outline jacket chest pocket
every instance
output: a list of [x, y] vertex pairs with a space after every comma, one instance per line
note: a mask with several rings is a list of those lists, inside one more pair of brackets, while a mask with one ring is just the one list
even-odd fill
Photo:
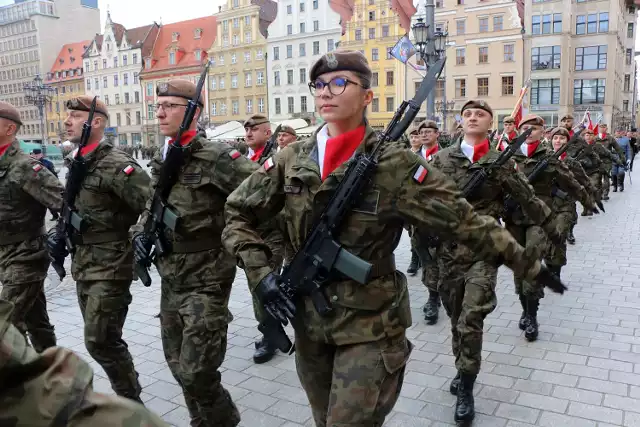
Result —
[[83, 188], [92, 193], [100, 193], [104, 192], [105, 188], [104, 189], [105, 184], [102, 177], [93, 175], [90, 175], [85, 177], [82, 184], [82, 188]]
[[176, 202], [177, 204], [186, 203], [186, 206], [206, 206], [210, 206], [214, 198], [212, 198], [208, 188], [210, 181], [209, 177], [199, 168], [189, 167], [182, 172], [179, 178], [180, 189], [175, 189], [170, 193], [175, 198], [181, 200]]
[[288, 225], [291, 224], [295, 229], [302, 230], [306, 230], [307, 223], [311, 222], [310, 216], [312, 215], [312, 196], [310, 192], [309, 186], [298, 177], [294, 176], [285, 176], [283, 190], [285, 197], [285, 206], [284, 213]]

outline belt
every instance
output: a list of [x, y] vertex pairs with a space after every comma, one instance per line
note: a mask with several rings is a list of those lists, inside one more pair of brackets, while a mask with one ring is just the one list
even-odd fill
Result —
[[0, 246], [6, 246], [10, 245], [24, 241], [31, 240], [35, 238], [43, 236], [47, 234], [46, 229], [43, 227], [37, 229], [14, 234], [7, 236], [3, 236], [0, 240]]
[[86, 232], [82, 234], [75, 234], [71, 239], [74, 244], [79, 245], [86, 245], [97, 244], [120, 241], [129, 241], [129, 233], [120, 231], [114, 231], [112, 232]]
[[370, 279], [373, 279], [385, 276], [393, 273], [397, 270], [395, 260], [394, 253], [388, 256], [377, 260], [369, 261], [372, 265], [372, 267], [370, 275]]
[[217, 249], [221, 247], [221, 243], [219, 239], [211, 238], [204, 238], [196, 240], [176, 241], [171, 241], [170, 244], [171, 248], [171, 252], [180, 254], [183, 253], [193, 253], [206, 251], [214, 249]]

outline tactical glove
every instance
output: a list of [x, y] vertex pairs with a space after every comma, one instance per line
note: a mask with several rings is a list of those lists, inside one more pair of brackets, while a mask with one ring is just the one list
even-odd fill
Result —
[[263, 278], [255, 289], [255, 293], [267, 312], [275, 319], [279, 321], [286, 326], [289, 320], [294, 320], [296, 309], [294, 304], [291, 300], [280, 288], [278, 282], [278, 278], [274, 273], [270, 273]]
[[554, 274], [542, 263], [541, 269], [535, 279], [538, 283], [547, 287], [551, 289], [553, 292], [562, 294], [568, 289], [561, 281], [559, 277]]
[[152, 242], [145, 233], [142, 232], [134, 234], [133, 239], [134, 259], [136, 263], [145, 266], [149, 264], [149, 259], [152, 246]]
[[57, 227], [56, 225], [47, 232], [47, 241], [46, 243], [50, 261], [52, 266], [61, 280], [66, 276], [66, 272], [64, 268], [64, 260], [69, 255], [64, 238]]

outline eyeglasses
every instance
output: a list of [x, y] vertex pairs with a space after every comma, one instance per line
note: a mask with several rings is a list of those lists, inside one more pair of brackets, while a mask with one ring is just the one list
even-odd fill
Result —
[[309, 83], [310, 93], [314, 96], [320, 96], [324, 88], [327, 87], [329, 88], [329, 92], [334, 96], [341, 95], [345, 91], [348, 84], [351, 84], [363, 87], [361, 84], [343, 77], [336, 77], [327, 82], [325, 82], [319, 79]]
[[162, 104], [155, 104], [154, 106], [156, 111], [159, 111], [161, 107], [163, 110], [168, 112], [175, 108], [180, 107], [185, 107], [188, 105], [184, 104], [164, 103], [160, 103]]

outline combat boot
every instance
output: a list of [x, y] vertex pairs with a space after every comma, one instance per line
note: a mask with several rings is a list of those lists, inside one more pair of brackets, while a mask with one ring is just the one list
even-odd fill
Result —
[[409, 266], [407, 270], [407, 273], [412, 276], [415, 276], [419, 267], [419, 258], [416, 250], [412, 248], [411, 253], [411, 258]]
[[450, 384], [450, 393], [457, 396], [459, 387], [460, 386], [461, 376], [460, 372], [458, 371], [456, 375]]
[[460, 373], [460, 384], [458, 390], [454, 418], [458, 425], [469, 425], [475, 416], [475, 409], [473, 393], [473, 387], [476, 379], [476, 375]]
[[528, 324], [525, 330], [525, 338], [531, 342], [536, 340], [538, 336], [539, 329], [537, 319], [537, 314], [539, 303], [539, 299], [530, 296], [527, 300], [527, 312]]
[[429, 291], [429, 298], [423, 309], [424, 311], [424, 317], [427, 324], [432, 325], [437, 323], [439, 313], [440, 301], [439, 293], [437, 292]]
[[265, 363], [269, 361], [274, 357], [276, 350], [274, 346], [263, 336], [261, 340], [254, 343], [256, 351], [254, 352], [253, 359], [256, 364], [261, 364]]
[[519, 322], [519, 328], [524, 331], [527, 327], [528, 325], [527, 308], [526, 297], [523, 295], [519, 295], [519, 299], [521, 303], [522, 310], [522, 314], [520, 319]]
[[618, 175], [618, 187], [620, 192], [623, 192], [624, 190], [624, 185], [625, 173], [623, 172]]
[[617, 192], [618, 190], [618, 177], [619, 176], [615, 175], [611, 177], [611, 184], [613, 188], [612, 192]]
[[573, 232], [573, 228], [571, 228], [567, 236], [567, 243], [573, 245], [574, 245], [576, 241]]

